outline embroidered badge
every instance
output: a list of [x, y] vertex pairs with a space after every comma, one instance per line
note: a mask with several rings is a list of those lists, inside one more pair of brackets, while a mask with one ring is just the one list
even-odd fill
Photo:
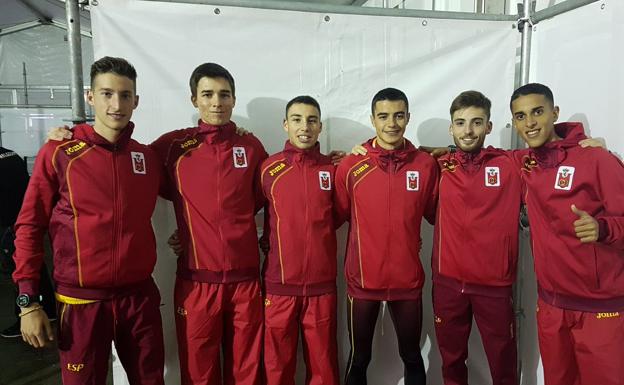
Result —
[[245, 149], [244, 147], [233, 147], [233, 155], [234, 167], [237, 168], [245, 168], [248, 166], [247, 161]]
[[490, 187], [496, 187], [500, 186], [500, 172], [499, 167], [485, 167], [485, 186]]
[[331, 177], [330, 172], [326, 171], [319, 171], [319, 181], [321, 190], [331, 190]]
[[557, 175], [555, 183], [554, 188], [560, 190], [570, 190], [572, 186], [574, 171], [575, 173], [575, 168], [570, 166], [560, 166], [557, 172]]
[[146, 174], [146, 170], [145, 159], [144, 154], [140, 152], [131, 152], [132, 164], [134, 173], [137, 174]]
[[418, 191], [419, 189], [419, 171], [406, 171], [406, 183], [407, 191]]

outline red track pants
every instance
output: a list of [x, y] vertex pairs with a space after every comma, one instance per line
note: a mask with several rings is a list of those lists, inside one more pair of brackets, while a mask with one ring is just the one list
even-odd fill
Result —
[[[176, 315], [176, 324], [182, 385], [259, 385], [261, 380], [262, 319], [263, 315], [262, 300], [259, 284], [257, 280], [223, 284], [198, 282], [177, 278], [174, 296]], [[223, 364], [223, 380], [221, 368], [221, 352]]]
[[267, 385], [294, 385], [297, 357], [297, 347], [300, 329], [302, 336], [304, 360], [306, 364], [306, 385], [339, 385], [337, 354], [336, 325], [337, 312], [336, 293], [315, 296], [284, 296], [267, 294], [265, 301], [264, 357]]
[[538, 310], [537, 314], [539, 343], [544, 371], [545, 385], [624, 385], [624, 314], [620, 312], [598, 313], [593, 313], [561, 309], [547, 304], [540, 299], [538, 303]]
[[72, 305], [58, 302], [59, 325], [58, 330], [58, 344], [63, 385], [101, 385], [106, 383], [111, 345], [113, 340], [119, 357], [131, 385], [163, 385], [164, 355], [162, 324], [160, 312], [160, 296], [156, 286], [151, 280], [146, 286], [131, 294], [111, 299], [85, 304]]
[[440, 284], [434, 283], [433, 294], [433, 302], [435, 317], [435, 328], [438, 345], [442, 360], [442, 370], [445, 385], [468, 385], [468, 372], [465, 362], [468, 356], [468, 341], [472, 325], [473, 315], [479, 329], [482, 341], [489, 365], [493, 385], [516, 385], [517, 355], [515, 336], [515, 320], [511, 295], [507, 297], [491, 297], [480, 295], [463, 293], [459, 290]]

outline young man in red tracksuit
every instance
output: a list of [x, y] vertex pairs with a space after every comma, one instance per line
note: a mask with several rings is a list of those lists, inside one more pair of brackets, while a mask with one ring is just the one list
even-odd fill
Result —
[[264, 212], [268, 220], [261, 242], [270, 247], [263, 268], [265, 299], [264, 360], [267, 385], [294, 385], [299, 330], [302, 334], [304, 358], [307, 366], [306, 385], [339, 385], [337, 355], [336, 326], [336, 240], [333, 204], [334, 170], [330, 157], [321, 154], [317, 139], [322, 129], [320, 106], [316, 100], [309, 96], [298, 96], [287, 103], [284, 128], [288, 135], [284, 150], [271, 156], [263, 162], [261, 178], [264, 194], [268, 202]]
[[58, 342], [63, 384], [105, 384], [112, 340], [131, 384], [163, 384], [164, 353], [160, 312], [160, 296], [151, 276], [156, 259], [156, 250], [151, 218], [163, 173], [159, 160], [153, 151], [131, 139], [133, 124], [129, 121], [138, 102], [135, 92], [136, 71], [125, 59], [104, 57], [91, 66], [91, 89], [88, 94], [88, 101], [95, 109], [95, 125], [82, 124], [75, 127], [73, 140], [49, 142], [40, 150], [16, 225], [15, 255], [16, 269], [13, 277], [19, 287], [18, 303], [21, 307], [23, 339], [34, 347], [41, 347], [53, 339], [49, 322], [37, 300], [39, 292], [39, 273], [43, 257], [43, 236], [48, 229], [54, 249], [54, 278], [59, 306]]
[[[219, 64], [205, 63], [195, 69], [190, 77], [191, 100], [200, 113], [198, 126], [165, 133], [151, 145], [165, 165], [178, 225], [179, 237], [183, 251], [179, 259], [174, 299], [182, 384], [220, 384], [259, 385], [262, 335], [262, 300], [259, 281], [259, 256], [254, 215], [265, 204], [260, 184], [260, 165], [267, 155], [261, 143], [252, 135], [240, 136], [235, 134], [236, 124], [230, 120], [235, 102], [235, 85], [231, 74]], [[223, 352], [223, 380], [221, 364], [221, 352]]]
[[538, 334], [546, 385], [612, 385], [624, 383], [624, 367], [621, 360], [624, 355], [624, 243], [624, 166], [620, 160], [602, 149], [581, 149], [576, 143], [585, 137], [581, 123], [555, 123], [559, 114], [550, 89], [542, 84], [532, 83], [519, 88], [512, 95], [510, 104], [515, 128], [531, 148], [514, 153], [526, 187], [525, 198], [531, 226], [532, 245], [538, 284]]
[[512, 301], [512, 285], [515, 279], [518, 253], [518, 228], [522, 189], [520, 175], [509, 152], [491, 147], [483, 148], [485, 138], [491, 131], [490, 113], [491, 101], [478, 91], [465, 91], [455, 98], [450, 107], [451, 123], [449, 130], [456, 146], [456, 151], [438, 158], [441, 171], [438, 208], [434, 234], [432, 266], [433, 274], [433, 301], [436, 336], [442, 360], [442, 371], [445, 385], [468, 385], [466, 361], [468, 354], [468, 340], [474, 315], [488, 360], [493, 385], [516, 384], [516, 365], [515, 322]]
[[336, 172], [336, 204], [340, 217], [350, 221], [349, 235], [345, 260], [345, 269], [348, 291], [348, 319], [351, 349], [346, 376], [346, 385], [366, 384], [366, 370], [371, 358], [372, 341], [379, 308], [382, 301], [387, 301], [398, 338], [399, 352], [405, 364], [405, 385], [425, 384], [425, 370], [419, 347], [422, 322], [421, 292], [425, 277], [419, 256], [421, 246], [420, 231], [422, 217], [434, 223], [439, 175], [438, 166], [431, 156], [416, 149], [404, 136], [409, 117], [407, 96], [398, 89], [388, 88], [378, 92], [373, 99], [371, 121], [376, 130], [376, 137], [363, 144], [368, 151], [366, 157], [349, 155], [339, 165]]

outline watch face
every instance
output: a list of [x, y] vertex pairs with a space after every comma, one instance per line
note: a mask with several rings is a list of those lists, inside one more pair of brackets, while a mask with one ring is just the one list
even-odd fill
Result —
[[30, 305], [30, 299], [29, 295], [25, 294], [21, 294], [17, 296], [16, 302], [19, 307], [26, 307]]

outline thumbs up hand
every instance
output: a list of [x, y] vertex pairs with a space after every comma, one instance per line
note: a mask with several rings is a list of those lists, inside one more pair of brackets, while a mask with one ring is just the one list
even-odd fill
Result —
[[577, 238], [583, 243], [588, 243], [597, 241], [599, 237], [599, 226], [598, 221], [586, 212], [579, 209], [573, 204], [571, 207], [572, 212], [578, 216], [578, 219], [574, 223], [574, 227]]

